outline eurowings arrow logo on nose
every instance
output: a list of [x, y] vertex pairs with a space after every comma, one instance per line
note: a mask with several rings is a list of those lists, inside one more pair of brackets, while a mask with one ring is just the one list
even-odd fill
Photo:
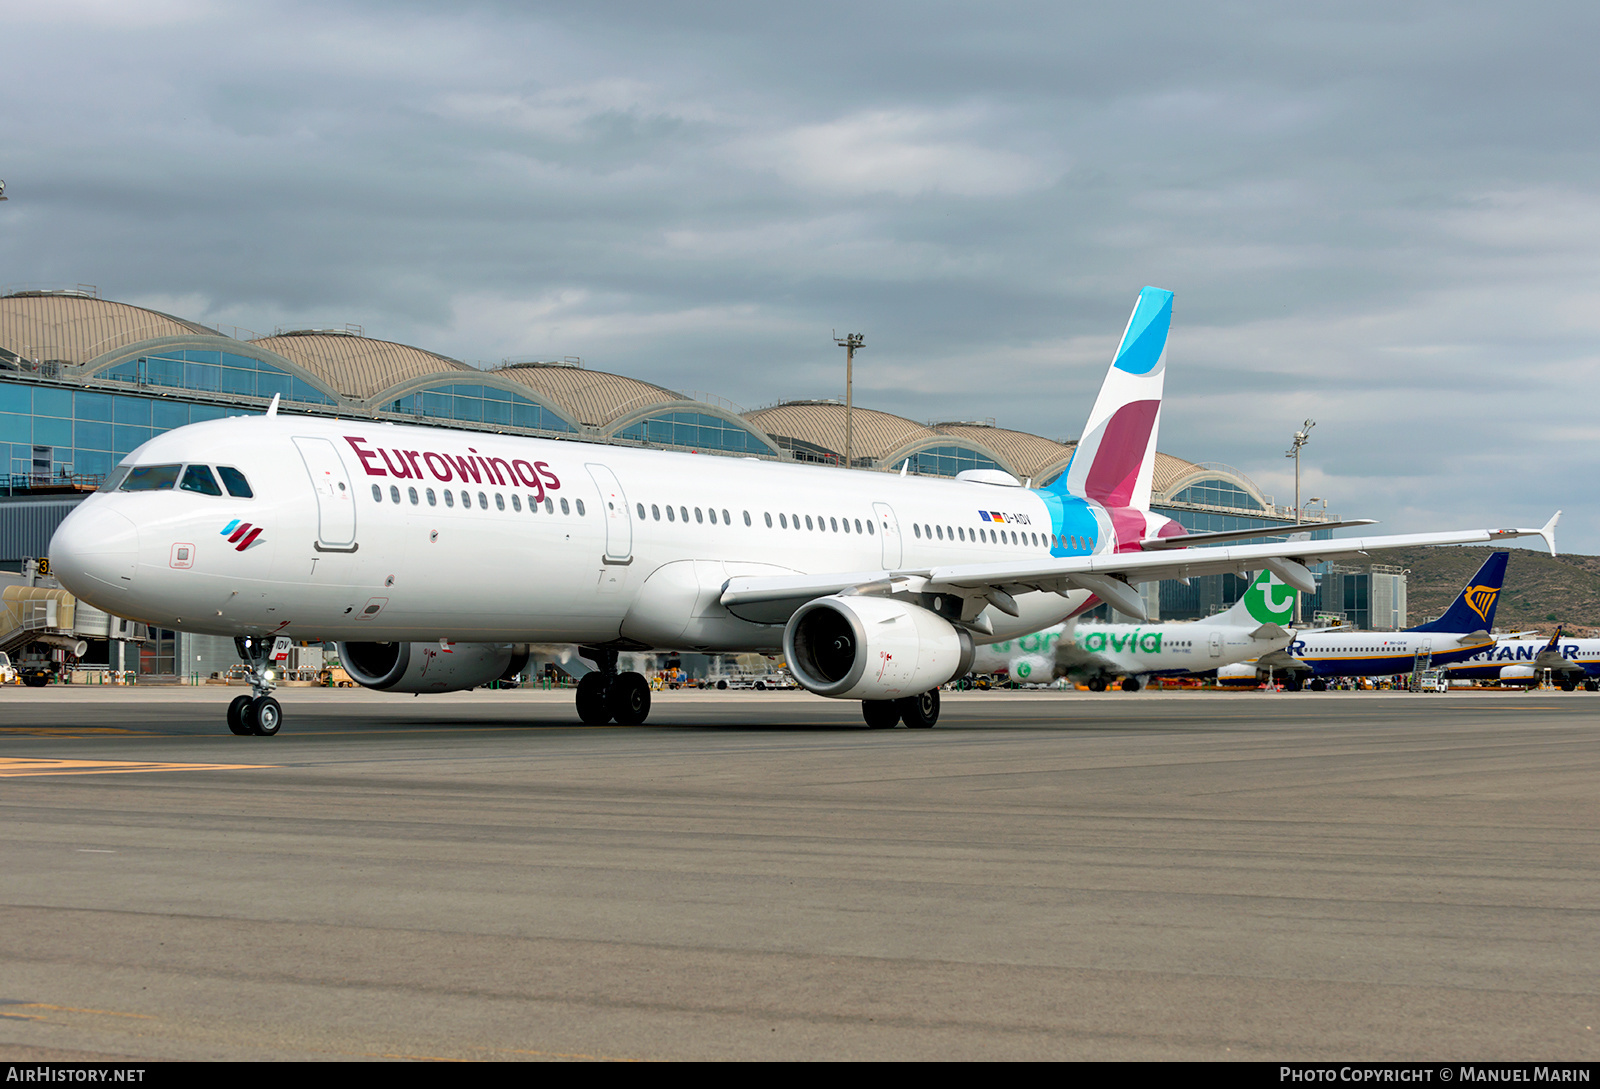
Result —
[[243, 552], [257, 543], [262, 531], [262, 527], [254, 527], [249, 523], [235, 519], [221, 530], [221, 535], [228, 538], [228, 543], [235, 545], [236, 551]]
[[1499, 591], [1497, 587], [1480, 586], [1469, 587], [1463, 593], [1463, 599], [1469, 608], [1487, 622], [1487, 615], [1496, 600]]

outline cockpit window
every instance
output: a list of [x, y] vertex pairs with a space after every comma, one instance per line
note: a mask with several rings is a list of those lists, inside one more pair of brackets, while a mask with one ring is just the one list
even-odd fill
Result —
[[132, 492], [143, 491], [171, 490], [176, 482], [181, 466], [176, 464], [137, 466], [131, 469], [119, 490]]
[[210, 468], [203, 465], [189, 465], [184, 473], [180, 485], [180, 490], [190, 491], [212, 496], [220, 496], [222, 492]]
[[219, 466], [217, 471], [230, 496], [238, 498], [253, 498], [253, 492], [244, 475], [238, 469], [228, 466]]
[[111, 492], [117, 490], [130, 471], [130, 467], [120, 465], [114, 468], [97, 490], [101, 492]]

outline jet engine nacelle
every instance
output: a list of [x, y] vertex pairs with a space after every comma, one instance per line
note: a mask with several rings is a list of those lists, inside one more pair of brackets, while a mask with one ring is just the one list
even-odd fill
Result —
[[338, 644], [339, 659], [351, 678], [366, 688], [401, 693], [438, 693], [468, 690], [499, 679], [508, 679], [525, 667], [528, 658], [527, 651], [517, 651], [511, 643], [375, 643], [345, 642]]
[[1038, 655], [1025, 655], [1012, 660], [1008, 667], [1011, 680], [1018, 683], [1033, 684], [1048, 684], [1056, 679], [1054, 659]]
[[902, 601], [872, 596], [830, 596], [808, 602], [793, 614], [784, 631], [783, 643], [789, 669], [801, 686], [817, 695], [845, 699], [886, 700], [918, 695], [965, 674], [971, 668], [975, 647], [969, 634], [932, 611]]
[[1500, 670], [1499, 679], [1503, 682], [1530, 683], [1534, 682], [1536, 678], [1536, 671], [1531, 665], [1507, 665]]
[[1260, 678], [1255, 665], [1246, 663], [1238, 663], [1229, 665], [1220, 666], [1217, 670], [1217, 678], [1219, 686], [1238, 686], [1243, 685], [1254, 686], [1260, 683]]

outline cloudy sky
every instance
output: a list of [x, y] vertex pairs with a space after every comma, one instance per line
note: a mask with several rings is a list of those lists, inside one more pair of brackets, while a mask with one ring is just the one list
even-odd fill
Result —
[[1396, 531], [1542, 521], [1563, 506], [1563, 547], [1600, 553], [1595, 397], [1600, 306], [1600, 7], [1575, 4], [894, 4], [259, 4], [0, 1], [7, 43], [0, 128], [0, 285], [96, 283], [104, 296], [255, 331], [346, 323], [471, 362], [562, 357], [752, 407], [790, 398], [843, 396], [843, 361], [831, 331], [862, 332], [857, 402], [923, 420], [982, 419], [1059, 438], [1076, 436], [1141, 285], [1176, 291], [1161, 449], [1242, 468], [1286, 506], [1294, 500], [1288, 439], [1304, 417], [1319, 422], [1305, 453], [1303, 494]]

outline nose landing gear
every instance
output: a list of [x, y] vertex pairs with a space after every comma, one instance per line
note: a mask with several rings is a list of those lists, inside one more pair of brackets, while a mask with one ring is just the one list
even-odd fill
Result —
[[282, 709], [278, 701], [269, 694], [275, 686], [270, 665], [275, 640], [247, 636], [234, 638], [239, 655], [250, 665], [247, 675], [252, 691], [252, 696], [239, 695], [229, 704], [226, 718], [230, 732], [242, 736], [272, 736], [278, 733], [282, 723]]

